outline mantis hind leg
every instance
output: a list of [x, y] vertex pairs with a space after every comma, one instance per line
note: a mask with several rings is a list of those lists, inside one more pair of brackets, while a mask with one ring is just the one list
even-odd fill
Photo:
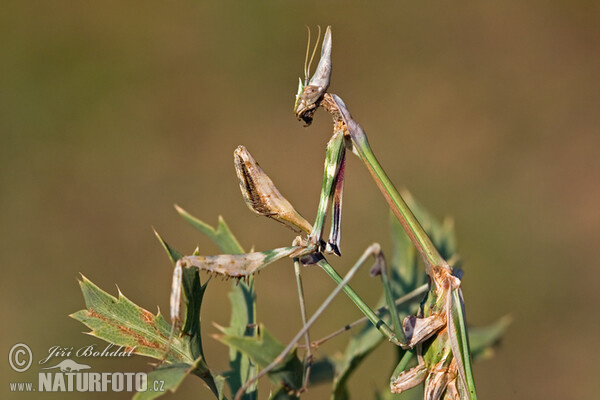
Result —
[[[247, 389], [259, 379], [274, 369], [280, 363], [281, 363], [294, 347], [299, 340], [305, 335], [317, 319], [325, 310], [341, 290], [345, 290], [349, 282], [356, 273], [360, 267], [364, 265], [369, 257], [378, 255], [380, 251], [380, 246], [376, 243], [367, 248], [359, 259], [342, 279], [341, 277], [336, 287], [302, 328], [283, 350], [274, 360], [273, 362], [263, 369], [254, 377], [248, 380], [238, 391], [235, 396], [235, 400], [240, 400]], [[327, 263], [324, 257], [319, 263], [323, 262]]]
[[[307, 323], [307, 319], [303, 286], [300, 271], [300, 262], [298, 258], [294, 258], [294, 266], [295, 274], [300, 306], [303, 325], [304, 327]], [[308, 383], [310, 378], [310, 374], [312, 366], [313, 355], [312, 354], [310, 334], [308, 330], [307, 330], [304, 336], [306, 349], [305, 363], [306, 367], [302, 389], [301, 387], [300, 392], [303, 392], [307, 390]]]

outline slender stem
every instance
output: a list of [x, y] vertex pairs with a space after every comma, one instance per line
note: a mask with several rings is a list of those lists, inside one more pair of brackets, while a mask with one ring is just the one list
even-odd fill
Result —
[[[384, 292], [387, 304], [391, 311], [390, 312], [392, 323], [396, 336], [406, 343], [406, 339], [400, 322], [397, 310], [395, 308], [395, 303], [393, 297], [389, 276], [387, 266], [384, 259], [383, 266], [381, 273], [382, 283], [384, 287]], [[383, 253], [382, 256], [383, 259]]]
[[[342, 328], [322, 338], [315, 341], [311, 344], [311, 347], [315, 348], [326, 342], [331, 339], [347, 331], [360, 324], [368, 321], [368, 317], [363, 317], [346, 325]], [[418, 288], [399, 298], [395, 302], [395, 306], [412, 301], [427, 292], [428, 286], [427, 284], [423, 284]], [[385, 312], [389, 310], [388, 306], [384, 306], [376, 310], [376, 314], [379, 316], [383, 316]]]
[[[373, 245], [368, 247], [363, 254], [350, 270], [348, 272], [342, 280], [341, 276], [339, 283], [304, 326], [289, 343], [279, 355], [275, 358], [273, 362], [263, 369], [254, 377], [248, 380], [238, 391], [235, 396], [235, 400], [240, 400], [247, 389], [256, 381], [265, 375], [283, 361], [296, 344], [306, 333], [314, 323], [316, 320], [325, 310], [341, 290], [345, 290], [349, 281], [350, 281], [357, 271], [366, 261], [368, 257], [372, 255], [374, 246]], [[325, 261], [324, 257], [321, 261]]]
[[[361, 298], [349, 285], [343, 287], [344, 291], [372, 324], [390, 341], [398, 346], [402, 346], [403, 344], [396, 336], [393, 331]], [[342, 278], [328, 262], [323, 258], [317, 264], [338, 284], [342, 282]]]
[[[307, 322], [305, 302], [303, 287], [300, 271], [300, 262], [296, 257], [294, 260], [294, 267], [298, 293], [301, 312], [303, 326], [306, 326]], [[309, 381], [312, 364], [312, 350], [310, 346], [311, 341], [309, 331], [307, 330], [305, 335], [306, 351], [306, 369], [302, 391], [306, 390]]]

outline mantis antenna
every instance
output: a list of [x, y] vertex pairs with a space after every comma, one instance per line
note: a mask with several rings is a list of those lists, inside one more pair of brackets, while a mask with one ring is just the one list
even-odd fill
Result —
[[311, 66], [319, 43], [321, 32], [320, 24], [318, 27], [318, 36], [309, 61], [310, 44], [311, 40], [311, 36], [310, 27], [306, 26], [308, 34], [308, 38], [306, 51], [305, 58], [304, 68], [305, 82], [304, 81], [305, 86], [308, 85]]

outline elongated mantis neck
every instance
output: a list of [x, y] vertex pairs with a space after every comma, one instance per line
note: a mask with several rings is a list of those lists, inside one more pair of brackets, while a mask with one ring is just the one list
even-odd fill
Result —
[[379, 163], [365, 137], [365, 140], [360, 144], [353, 142], [359, 153], [361, 160], [363, 161], [392, 210], [413, 243], [425, 261], [428, 266], [435, 266], [442, 267], [447, 265], [446, 261], [442, 258], [429, 237], [387, 175]]
[[340, 117], [346, 125], [347, 130], [361, 159], [366, 166], [395, 215], [424, 260], [429, 273], [432, 267], [438, 267], [450, 270], [449, 265], [441, 256], [420, 224], [377, 160], [368, 142], [366, 134], [360, 125], [353, 120], [343, 101], [335, 94], [330, 95], [326, 94], [323, 104], [333, 116], [335, 120]]

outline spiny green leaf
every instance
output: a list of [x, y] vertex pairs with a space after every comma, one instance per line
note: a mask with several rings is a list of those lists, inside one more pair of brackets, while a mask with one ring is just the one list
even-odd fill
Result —
[[157, 238], [167, 253], [168, 256], [172, 262], [172, 263], [176, 263], [183, 255], [181, 253], [174, 249], [169, 246], [162, 238], [155, 229], [154, 232]]
[[[134, 348], [133, 353], [163, 360], [171, 332], [171, 327], [160, 314], [155, 315], [136, 305], [119, 292], [119, 297], [115, 298], [102, 290], [83, 276], [80, 284], [87, 308], [70, 315], [92, 329], [91, 334], [116, 345]], [[222, 385], [224, 378], [211, 372], [203, 357], [200, 327], [200, 308], [203, 294], [206, 287], [200, 284], [198, 272], [188, 268], [184, 273], [183, 281], [186, 297], [194, 300], [187, 306], [185, 338], [173, 337], [166, 361], [170, 363], [161, 367], [156, 379], [164, 380], [173, 392], [184, 377], [190, 372], [202, 378], [218, 399], [222, 398]], [[152, 398], [164, 393], [154, 393]], [[174, 365], [171, 369], [166, 366]], [[147, 392], [144, 396], [150, 396]]]
[[217, 398], [218, 400], [225, 399], [223, 389], [225, 381], [225, 377], [221, 375], [217, 374], [213, 372], [209, 369], [203, 367], [207, 365], [204, 362], [202, 356], [197, 360], [201, 361], [191, 372], [202, 379]]
[[218, 399], [223, 397], [222, 387], [224, 382], [224, 377], [213, 373], [204, 361], [204, 354], [202, 345], [201, 326], [201, 308], [203, 297], [207, 287], [208, 282], [202, 285], [200, 281], [200, 275], [197, 268], [184, 268], [182, 276], [182, 280], [183, 292], [187, 301], [185, 323], [182, 331], [187, 337], [189, 344], [191, 355], [199, 360], [192, 372], [203, 380]]
[[[162, 360], [167, 349], [171, 328], [161, 314], [154, 314], [136, 305], [128, 299], [119, 291], [119, 297], [117, 298], [105, 292], [90, 281], [83, 275], [79, 285], [83, 293], [87, 309], [76, 312], [70, 316], [92, 329], [89, 334], [98, 337], [111, 343], [129, 348], [135, 347], [134, 353]], [[168, 362], [184, 362], [192, 365], [194, 359], [190, 353], [189, 344], [179, 338], [174, 338], [167, 358]]]
[[[182, 276], [182, 281], [183, 291], [186, 301], [186, 314], [184, 326], [182, 330], [187, 336], [187, 341], [189, 344], [189, 351], [192, 357], [201, 360], [205, 359], [202, 346], [201, 327], [201, 317], [200, 312], [202, 301], [208, 282], [202, 286], [200, 280], [199, 273], [197, 268], [184, 268]], [[222, 392], [217, 391], [216, 381], [223, 378], [210, 372], [206, 363], [200, 365], [194, 373], [203, 379], [217, 397], [222, 396]], [[174, 263], [182, 257], [181, 253], [174, 249], [155, 231], [157, 237], [165, 249], [170, 259]]]
[[[251, 281], [249, 285], [242, 285], [240, 281], [239, 289], [230, 291], [229, 298], [232, 305], [232, 312], [230, 320], [230, 327], [223, 328], [223, 332], [228, 335], [235, 336], [256, 336], [256, 330], [253, 324], [255, 320], [255, 307], [256, 295], [253, 289], [253, 281]], [[236, 352], [234, 349], [230, 349], [230, 357]]]
[[[255, 337], [243, 336], [221, 335], [215, 337], [228, 346], [233, 347], [250, 357], [258, 366], [263, 368], [272, 363], [275, 359], [283, 350], [285, 346], [275, 338], [261, 325], [258, 329], [259, 334]], [[299, 389], [302, 384], [303, 367], [302, 363], [298, 358], [295, 350], [287, 355], [282, 363], [270, 372], [268, 374], [271, 381], [276, 384], [281, 385], [288, 389]]]
[[[183, 268], [182, 280], [183, 292], [187, 303], [185, 322], [183, 330], [189, 337], [190, 347], [190, 351], [193, 358], [204, 357], [202, 348], [200, 312], [203, 296], [208, 282], [204, 285], [201, 284], [197, 268]], [[182, 256], [182, 254], [170, 246], [155, 230], [155, 235], [161, 243], [173, 263], [177, 262]]]
[[150, 400], [164, 395], [167, 390], [174, 392], [183, 380], [190, 373], [191, 365], [184, 363], [179, 363], [175, 364], [164, 364], [148, 374], [148, 388], [159, 389], [155, 391], [148, 390], [144, 392], [139, 392], [132, 398], [135, 400]]
[[239, 254], [244, 252], [242, 247], [230, 230], [223, 218], [219, 216], [217, 228], [216, 229], [202, 221], [196, 218], [179, 206], [175, 205], [176, 210], [182, 217], [185, 220], [191, 225], [206, 235], [218, 245], [223, 254]]
[[[187, 375], [201, 369], [201, 358], [198, 358], [195, 367], [184, 363], [170, 364], [164, 364], [148, 374], [148, 388], [157, 389], [161, 391], [148, 390], [144, 392], [139, 392], [134, 396], [133, 400], [150, 400], [161, 396], [165, 394], [167, 390], [175, 393], [176, 390]], [[209, 387], [215, 394], [219, 400], [223, 399], [222, 393], [223, 393], [224, 378], [218, 375], [214, 381], [214, 387]]]
[[[189, 337], [191, 354], [195, 358], [204, 356], [202, 348], [200, 309], [208, 281], [203, 286], [200, 281], [200, 275], [197, 268], [184, 268], [182, 278], [183, 291], [186, 301], [186, 311], [185, 322], [183, 330]], [[172, 262], [177, 262], [182, 256], [182, 254], [170, 246], [155, 230], [154, 233], [164, 248]]]
[[182, 284], [187, 302], [185, 323], [182, 331], [189, 336], [190, 347], [190, 351], [193, 357], [204, 357], [201, 334], [201, 317], [200, 312], [202, 301], [208, 282], [203, 285], [201, 284], [197, 268], [184, 268], [182, 278]]
[[[256, 297], [253, 284], [254, 277], [250, 277], [247, 282], [237, 282], [233, 284], [229, 296], [232, 306], [232, 312], [230, 320], [230, 326], [226, 329], [226, 333], [235, 336], [245, 335], [252, 336], [256, 334], [254, 329], [247, 329], [256, 324]], [[244, 250], [230, 230], [223, 218], [219, 215], [218, 224], [216, 229], [193, 216], [179, 206], [175, 206], [178, 213], [190, 224], [215, 242], [222, 252], [228, 254], [243, 254]], [[257, 373], [257, 369], [245, 355], [231, 348], [230, 353], [230, 371], [226, 372], [227, 382], [232, 393], [236, 393], [243, 384]], [[243, 396], [243, 400], [253, 400], [257, 398], [256, 385], [250, 391]]]

